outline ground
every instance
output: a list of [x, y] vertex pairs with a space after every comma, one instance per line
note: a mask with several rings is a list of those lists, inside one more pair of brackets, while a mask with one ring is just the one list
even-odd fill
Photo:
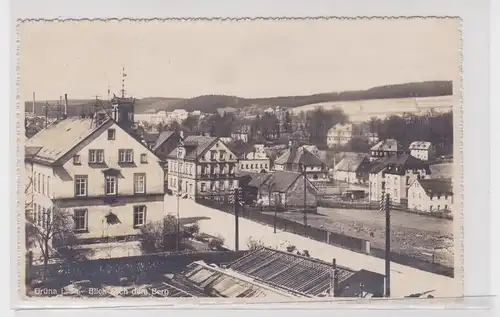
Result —
[[[454, 257], [453, 252], [453, 220], [443, 219], [397, 211], [392, 211], [391, 216], [392, 229], [391, 240], [391, 248], [396, 252], [430, 261], [433, 253], [437, 263], [449, 266], [453, 266]], [[371, 241], [373, 247], [384, 248], [385, 244], [385, 214], [377, 210], [336, 209], [318, 207], [318, 215], [308, 214], [308, 224], [314, 227], [321, 228]], [[279, 215], [284, 218], [303, 223], [303, 213], [284, 213]]]

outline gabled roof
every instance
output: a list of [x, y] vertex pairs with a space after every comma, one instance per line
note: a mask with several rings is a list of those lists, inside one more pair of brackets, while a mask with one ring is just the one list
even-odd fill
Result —
[[334, 168], [337, 172], [338, 171], [357, 172], [360, 167], [362, 167], [363, 163], [368, 163], [367, 160], [367, 155], [362, 154], [360, 155], [348, 155], [343, 158]]
[[291, 147], [284, 152], [281, 156], [276, 159], [275, 164], [281, 164], [279, 165], [290, 164], [304, 164], [308, 166], [315, 166], [324, 165], [323, 161], [319, 158], [306, 149], [302, 147], [301, 149], [295, 147]]
[[248, 298], [252, 297], [259, 298], [283, 298], [306, 297], [301, 294], [286, 291], [277, 287], [270, 286], [251, 277], [230, 269], [224, 269], [212, 266], [201, 261], [191, 263], [182, 274], [185, 279], [212, 295], [229, 298]]
[[[206, 150], [210, 148], [213, 144], [220, 139], [217, 137], [201, 136], [195, 135], [185, 137], [184, 142], [184, 147], [186, 151], [185, 159], [190, 160], [195, 160], [205, 153]], [[177, 158], [177, 153], [174, 149], [168, 156], [168, 158]]]
[[164, 131], [160, 133], [155, 142], [155, 144], [152, 149], [154, 151], [155, 151], [161, 146], [171, 137], [175, 134], [173, 131]]
[[431, 173], [429, 165], [425, 162], [408, 154], [402, 154], [400, 155], [394, 155], [387, 157], [376, 163], [370, 170], [370, 174], [376, 174], [385, 169], [387, 173], [392, 174], [404, 174], [406, 170], [411, 169], [426, 169], [429, 175]]
[[275, 171], [268, 173], [262, 173], [242, 172], [238, 173], [244, 178], [247, 178], [246, 182], [246, 186], [248, 186], [263, 189], [261, 190], [268, 191], [270, 186], [273, 192], [286, 192], [297, 180], [302, 174], [297, 172], [283, 171]]
[[111, 125], [113, 121], [111, 119], [107, 119], [99, 126], [95, 125], [91, 118], [67, 118], [53, 123], [46, 128], [42, 130], [26, 141], [25, 146], [28, 147], [42, 147], [36, 154], [36, 158], [46, 163], [50, 164], [55, 162], [61, 158], [81, 142], [91, 135], [96, 131], [102, 127]]
[[245, 142], [239, 141], [234, 141], [232, 142], [226, 143], [226, 145], [236, 156], [237, 157], [241, 159], [245, 158], [246, 154], [247, 154], [255, 150], [254, 147]]
[[[307, 296], [317, 296], [325, 293], [329, 291], [331, 278], [332, 264], [320, 260], [274, 249], [262, 247], [229, 264], [228, 267], [235, 271], [260, 280], [264, 283], [278, 287]], [[355, 271], [337, 265], [339, 284], [354, 274]]]
[[394, 151], [392, 152], [400, 151], [402, 150], [402, 146], [394, 139], [387, 139], [379, 142], [370, 149], [372, 151]]
[[421, 141], [414, 141], [416, 142], [412, 142], [409, 147], [409, 150], [428, 150], [432, 145], [432, 143], [431, 142]]
[[453, 195], [452, 183], [452, 179], [419, 179], [421, 180], [417, 180], [425, 191], [428, 196], [445, 195]]
[[158, 140], [159, 134], [157, 133], [145, 133], [142, 135], [142, 139], [148, 143], [156, 142], [157, 138]]

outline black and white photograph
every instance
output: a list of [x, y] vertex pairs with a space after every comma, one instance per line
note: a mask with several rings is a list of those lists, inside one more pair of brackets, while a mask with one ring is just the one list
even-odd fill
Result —
[[18, 62], [19, 146], [23, 154], [18, 172], [18, 213], [25, 240], [19, 242], [22, 266], [21, 295], [22, 299], [58, 298], [69, 301], [92, 298], [154, 298], [158, 300], [201, 298], [259, 301], [334, 300], [340, 298], [442, 298], [463, 296], [462, 237], [461, 68], [461, 39], [459, 18], [368, 18], [342, 19], [333, 17], [317, 19], [193, 20], [26, 21], [18, 24]]

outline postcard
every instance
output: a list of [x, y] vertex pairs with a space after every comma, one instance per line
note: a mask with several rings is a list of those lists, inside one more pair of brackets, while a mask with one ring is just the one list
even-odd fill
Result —
[[67, 303], [89, 298], [202, 300], [296, 301], [368, 298], [446, 298], [463, 296], [462, 241], [461, 64], [461, 20], [453, 18], [367, 18], [345, 19], [335, 17], [311, 19], [215, 19], [25, 21], [18, 23], [18, 105], [20, 110], [18, 142], [21, 154], [18, 197], [20, 273], [19, 296], [25, 300], [56, 298]]

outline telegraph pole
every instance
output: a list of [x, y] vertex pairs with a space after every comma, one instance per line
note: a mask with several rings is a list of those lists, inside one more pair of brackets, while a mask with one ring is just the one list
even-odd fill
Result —
[[390, 271], [391, 255], [390, 242], [391, 232], [390, 228], [391, 224], [390, 217], [390, 211], [391, 203], [389, 194], [383, 193], [381, 198], [381, 211], [385, 212], [386, 227], [385, 234], [385, 297], [390, 297]]
[[243, 200], [242, 193], [242, 189], [243, 188], [239, 187], [234, 190], [234, 204], [235, 224], [235, 251], [239, 251], [239, 207], [242, 206]]
[[307, 177], [306, 168], [305, 164], [302, 164], [303, 168], [304, 186], [304, 198], [303, 196], [304, 204], [303, 216], [304, 228], [304, 233], [307, 238], [307, 225], [308, 227], [307, 218], [307, 209], [306, 211], [307, 203]]

